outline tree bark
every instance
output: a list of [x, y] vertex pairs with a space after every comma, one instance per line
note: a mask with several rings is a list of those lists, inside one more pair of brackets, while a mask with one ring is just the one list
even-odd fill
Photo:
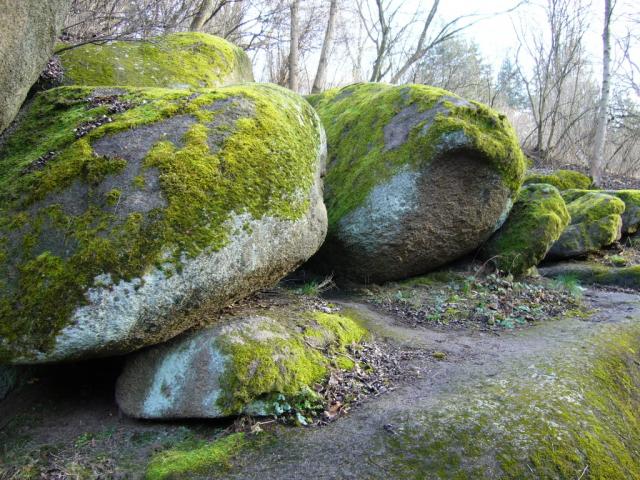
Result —
[[597, 121], [594, 145], [594, 150], [590, 168], [594, 184], [598, 187], [602, 182], [602, 170], [604, 163], [604, 153], [607, 131], [607, 119], [610, 89], [610, 25], [612, 10], [611, 0], [605, 0], [604, 21], [604, 25], [602, 37], [603, 43], [602, 89], [598, 107]]
[[326, 72], [328, 61], [328, 51], [332, 44], [337, 14], [337, 0], [330, 0], [330, 4], [329, 15], [326, 29], [317, 70], [311, 93], [319, 93], [324, 89], [326, 78]]
[[289, 64], [289, 88], [296, 92], [299, 90], [298, 79], [299, 47], [299, 38], [300, 34], [299, 23], [299, 0], [292, 0], [290, 7], [290, 41]]
[[190, 31], [200, 31], [204, 25], [208, 17], [208, 13], [212, 10], [213, 6], [213, 0], [203, 0], [200, 5], [199, 9], [194, 17], [190, 26]]

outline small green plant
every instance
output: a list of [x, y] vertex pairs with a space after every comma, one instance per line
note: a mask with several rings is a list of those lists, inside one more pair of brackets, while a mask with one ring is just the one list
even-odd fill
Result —
[[329, 276], [324, 279], [320, 281], [312, 280], [303, 284], [302, 286], [295, 290], [296, 294], [311, 296], [319, 296], [326, 291], [333, 289], [335, 286], [332, 276]]
[[561, 290], [565, 290], [571, 294], [574, 298], [579, 298], [583, 295], [584, 289], [580, 284], [578, 278], [574, 275], [560, 275], [553, 280], [552, 285], [557, 289]]

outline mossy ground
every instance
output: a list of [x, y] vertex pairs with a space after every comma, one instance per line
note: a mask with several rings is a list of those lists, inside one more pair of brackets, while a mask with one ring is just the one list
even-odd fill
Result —
[[483, 256], [495, 263], [500, 270], [517, 274], [523, 274], [542, 261], [553, 244], [560, 236], [571, 220], [564, 201], [556, 187], [544, 184], [530, 184], [522, 188], [506, 222], [488, 241], [482, 248]]
[[[0, 152], [0, 313], [0, 360], [12, 357], [7, 344], [44, 350], [52, 346], [56, 333], [68, 323], [71, 312], [84, 302], [84, 293], [98, 275], [109, 273], [113, 282], [132, 279], [159, 265], [170, 272], [180, 268], [182, 258], [190, 258], [204, 251], [221, 249], [235, 233], [226, 222], [232, 214], [246, 213], [257, 219], [268, 216], [285, 220], [298, 220], [307, 210], [318, 159], [319, 126], [312, 108], [293, 93], [272, 85], [246, 85], [194, 92], [127, 88], [121, 98], [133, 104], [131, 109], [111, 116], [111, 120], [77, 139], [74, 128], [107, 114], [107, 106], [93, 106], [89, 100], [95, 89], [84, 87], [63, 87], [40, 93], [14, 134], [7, 139]], [[92, 194], [103, 180], [124, 170], [127, 160], [94, 155], [92, 142], [112, 134], [163, 121], [180, 114], [194, 117], [180, 147], [161, 140], [151, 149], [143, 163], [142, 171], [156, 167], [167, 208], [156, 208], [146, 213], [133, 212], [121, 220], [110, 205], [112, 190], [104, 200]], [[224, 126], [230, 130], [218, 151], [210, 151], [206, 138], [217, 116], [224, 114], [224, 107], [210, 108], [220, 101], [248, 101], [256, 112]], [[74, 184], [87, 189], [88, 193], [77, 200], [87, 201], [87, 208], [80, 213], [65, 211], [59, 197]], [[50, 252], [47, 241], [51, 238], [62, 238], [70, 253]], [[24, 170], [48, 151], [57, 153], [42, 169]], [[138, 176], [128, 188], [144, 191], [145, 187]]]
[[572, 189], [590, 189], [592, 186], [592, 182], [591, 178], [579, 172], [568, 170], [557, 170], [549, 174], [528, 173], [523, 184], [550, 184], [562, 191]]
[[640, 441], [640, 369], [638, 359], [640, 348], [640, 331], [636, 325], [622, 330], [609, 329], [579, 353], [579, 360], [573, 357], [577, 352], [555, 357], [550, 361], [530, 366], [525, 376], [515, 372], [500, 382], [487, 381], [456, 393], [443, 408], [418, 414], [412, 418], [394, 421], [406, 422], [397, 436], [385, 436], [388, 445], [387, 458], [393, 458], [386, 472], [396, 478], [410, 479], [426, 478], [443, 479], [460, 478], [559, 479], [580, 478], [618, 480], [640, 477], [640, 454], [637, 448]]
[[[428, 164], [447, 148], [447, 139], [453, 135], [463, 133], [470, 142], [464, 148], [473, 150], [488, 161], [502, 176], [504, 184], [515, 193], [521, 184], [525, 168], [525, 161], [514, 132], [507, 119], [484, 105], [474, 103], [467, 106], [456, 105], [450, 100], [457, 98], [454, 94], [437, 88], [420, 85], [391, 86], [382, 84], [357, 84], [308, 97], [309, 102], [317, 109], [327, 133], [328, 149], [328, 165], [325, 197], [331, 228], [345, 215], [361, 204], [376, 185], [383, 183], [404, 168], [417, 168]], [[384, 127], [403, 109], [417, 104], [417, 115], [434, 107], [440, 100], [450, 113], [438, 113], [426, 132], [421, 132], [429, 120], [425, 120], [413, 126], [406, 142], [396, 148], [385, 150]]]
[[[120, 85], [133, 87], [196, 88], [216, 87], [220, 85], [245, 81], [253, 81], [250, 61], [245, 53], [238, 47], [221, 38], [202, 33], [189, 32], [173, 34], [144, 41], [116, 41], [102, 45], [90, 44], [64, 51], [59, 55], [64, 72], [64, 84], [69, 85], [98, 86], [109, 86]], [[59, 48], [65, 48], [63, 43]]]

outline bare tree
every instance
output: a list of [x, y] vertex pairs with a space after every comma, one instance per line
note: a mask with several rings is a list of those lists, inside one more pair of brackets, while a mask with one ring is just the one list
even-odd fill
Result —
[[316, 74], [311, 92], [316, 93], [322, 91], [325, 85], [326, 77], [326, 73], [328, 62], [328, 53], [333, 41], [334, 32], [336, 21], [338, 8], [338, 4], [337, 0], [330, 0], [330, 6], [326, 30], [321, 50], [320, 57]]
[[292, 90], [297, 92], [299, 88], [298, 75], [299, 51], [300, 28], [299, 19], [299, 0], [291, 0], [290, 9], [290, 40], [289, 63], [289, 88]]
[[190, 26], [190, 31], [200, 31], [206, 22], [210, 12], [213, 10], [214, 4], [214, 0], [202, 0]]
[[592, 177], [595, 185], [600, 185], [602, 180], [602, 169], [604, 161], [605, 145], [607, 133], [607, 122], [610, 88], [610, 66], [611, 60], [610, 29], [610, 25], [612, 13], [615, 2], [612, 4], [611, 0], [604, 0], [604, 24], [602, 37], [603, 51], [602, 84], [601, 93], [598, 106], [597, 123], [594, 144], [594, 149], [590, 167]]

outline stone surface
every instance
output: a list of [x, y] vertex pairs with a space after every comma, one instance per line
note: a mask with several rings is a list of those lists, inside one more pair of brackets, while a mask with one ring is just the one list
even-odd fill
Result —
[[579, 261], [563, 262], [546, 266], [539, 269], [540, 274], [544, 276], [553, 278], [560, 277], [568, 277], [573, 278], [581, 283], [613, 286], [636, 289], [640, 289], [640, 266], [636, 265], [622, 267], [606, 266], [598, 263]]
[[552, 246], [559, 238], [570, 221], [570, 216], [564, 201], [558, 190], [553, 186], [546, 184], [530, 184], [522, 188], [506, 222], [488, 241], [481, 249], [481, 254], [484, 259], [490, 260], [501, 270], [517, 274], [522, 274], [542, 261]]
[[[272, 285], [311, 256], [321, 244], [326, 232], [326, 211], [321, 198], [326, 145], [323, 131], [314, 110], [299, 96], [272, 85], [250, 84], [197, 92], [133, 89], [108, 90], [83, 87], [63, 87], [40, 93], [0, 155], [0, 362], [33, 363], [124, 353], [171, 338], [198, 322], [197, 307], [217, 309], [260, 288]], [[128, 105], [124, 112], [109, 114], [114, 105]]]
[[184, 88], [208, 88], [253, 81], [252, 67], [249, 58], [242, 49], [221, 38], [202, 33], [187, 32], [153, 38], [146, 41], [118, 41], [100, 45], [89, 44], [61, 52], [60, 61], [64, 73], [61, 81], [64, 85], [109, 86], [121, 85], [143, 87]]
[[123, 412], [132, 417], [154, 419], [187, 418], [214, 418], [245, 413], [257, 415], [267, 415], [286, 411], [286, 405], [305, 395], [313, 397], [311, 388], [326, 377], [331, 359], [327, 352], [339, 353], [349, 344], [359, 341], [366, 332], [351, 319], [339, 313], [325, 313], [311, 309], [289, 306], [288, 308], [252, 309], [226, 316], [213, 326], [181, 336], [167, 343], [149, 348], [131, 357], [117, 383], [116, 399]]
[[0, 23], [2, 31], [0, 35], [0, 132], [6, 129], [17, 113], [31, 87], [37, 80], [40, 73], [47, 63], [70, 4], [72, 0], [4, 0], [0, 6]]
[[592, 185], [592, 181], [590, 177], [579, 172], [570, 170], [564, 170], [560, 169], [547, 174], [539, 173], [528, 173], [525, 178], [524, 184], [540, 183], [541, 184], [548, 184], [552, 185], [562, 192], [569, 189], [589, 189]]
[[[623, 201], [625, 205], [625, 209], [622, 215], [622, 234], [629, 235], [637, 232], [640, 227], [640, 190], [626, 189], [628, 190], [604, 190], [600, 192], [614, 196]], [[570, 202], [577, 199], [582, 196], [591, 192], [591, 190], [577, 189], [572, 189], [561, 192], [566, 202]]]
[[379, 84], [358, 84], [308, 98], [321, 116], [327, 133], [329, 156], [325, 195], [329, 218], [329, 231], [327, 242], [312, 263], [313, 267], [361, 282], [379, 282], [416, 275], [445, 264], [474, 250], [504, 222], [522, 181], [525, 165], [516, 137], [505, 117], [482, 105], [469, 102], [441, 89], [419, 85], [391, 86]]
[[625, 203], [614, 196], [598, 192], [592, 192], [581, 196], [575, 200], [568, 203], [567, 208], [571, 217], [571, 222], [549, 251], [547, 258], [552, 259], [570, 258], [584, 255], [590, 252], [596, 251], [615, 242], [621, 238], [622, 216], [625, 210]]

